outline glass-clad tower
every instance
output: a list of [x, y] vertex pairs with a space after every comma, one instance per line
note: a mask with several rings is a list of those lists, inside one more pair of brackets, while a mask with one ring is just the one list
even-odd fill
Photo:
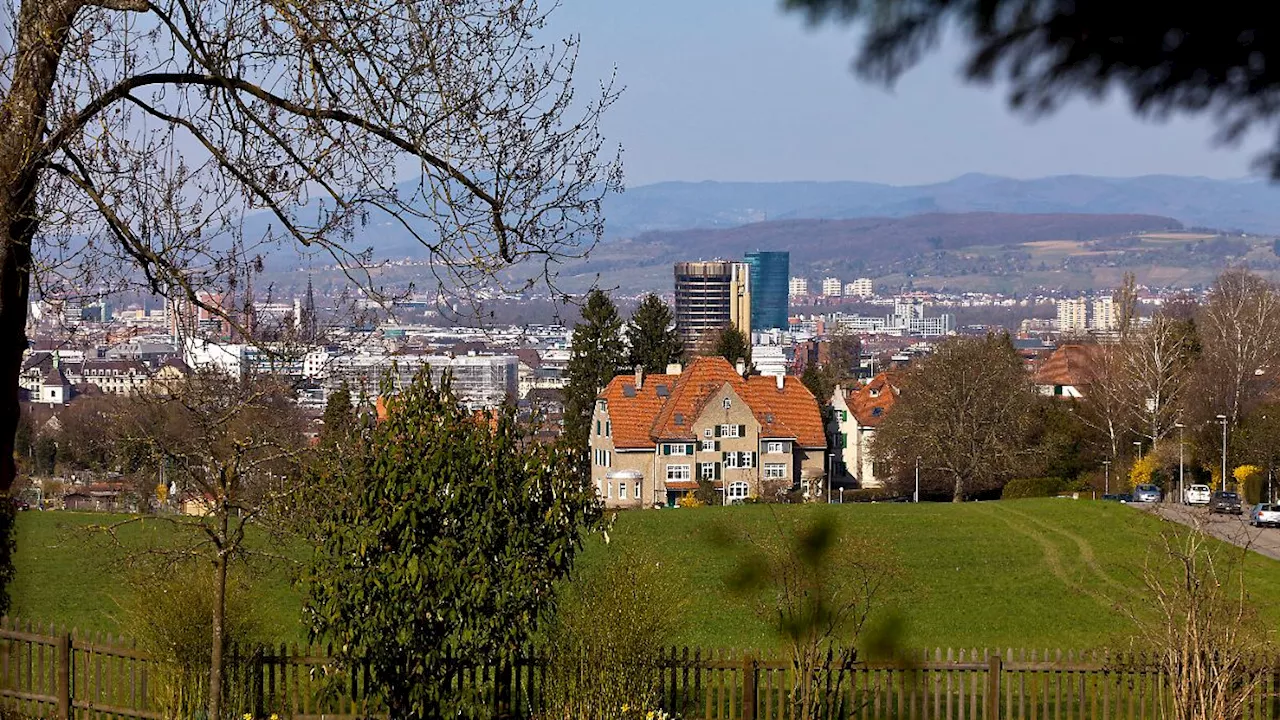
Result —
[[752, 297], [751, 308], [751, 326], [753, 330], [789, 329], [789, 252], [758, 251], [745, 254], [745, 261], [749, 266]]

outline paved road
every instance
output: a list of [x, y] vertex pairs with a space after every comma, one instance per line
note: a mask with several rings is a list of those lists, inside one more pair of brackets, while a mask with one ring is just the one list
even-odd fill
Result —
[[1191, 526], [1201, 523], [1208, 533], [1223, 540], [1239, 546], [1244, 547], [1276, 560], [1280, 560], [1280, 529], [1272, 528], [1254, 528], [1248, 525], [1248, 513], [1239, 516], [1222, 514], [1214, 515], [1209, 514], [1206, 508], [1164, 503], [1158, 505], [1150, 506], [1135, 504], [1134, 507], [1143, 508], [1170, 520]]

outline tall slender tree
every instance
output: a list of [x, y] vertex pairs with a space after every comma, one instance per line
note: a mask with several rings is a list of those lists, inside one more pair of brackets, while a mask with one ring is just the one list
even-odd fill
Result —
[[622, 322], [615, 305], [605, 293], [597, 288], [588, 293], [582, 312], [582, 321], [576, 325], [573, 332], [571, 353], [568, 365], [568, 383], [565, 389], [565, 410], [563, 440], [572, 448], [584, 451], [588, 444], [591, 417], [597, 395], [618, 373], [624, 371], [626, 358], [621, 337]]
[[670, 308], [656, 294], [649, 294], [640, 303], [626, 326], [626, 335], [629, 347], [628, 365], [633, 368], [639, 366], [649, 373], [663, 373], [668, 364], [678, 361], [683, 351], [682, 342], [674, 326], [674, 317]]

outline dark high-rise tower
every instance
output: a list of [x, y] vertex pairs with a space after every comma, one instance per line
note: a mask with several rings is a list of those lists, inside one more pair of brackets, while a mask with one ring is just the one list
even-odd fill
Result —
[[753, 330], [789, 329], [789, 252], [784, 251], [772, 252], [757, 251], [745, 254], [745, 262], [750, 266], [751, 305], [751, 326]]

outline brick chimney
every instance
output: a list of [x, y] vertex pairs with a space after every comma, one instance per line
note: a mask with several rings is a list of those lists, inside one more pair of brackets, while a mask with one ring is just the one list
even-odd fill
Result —
[[741, 359], [737, 360], [735, 367], [737, 373], [741, 376], [745, 377], [747, 370], [745, 360]]
[[682, 371], [682, 365], [679, 363], [669, 363], [666, 368], [666, 374], [671, 375], [680, 375]]

